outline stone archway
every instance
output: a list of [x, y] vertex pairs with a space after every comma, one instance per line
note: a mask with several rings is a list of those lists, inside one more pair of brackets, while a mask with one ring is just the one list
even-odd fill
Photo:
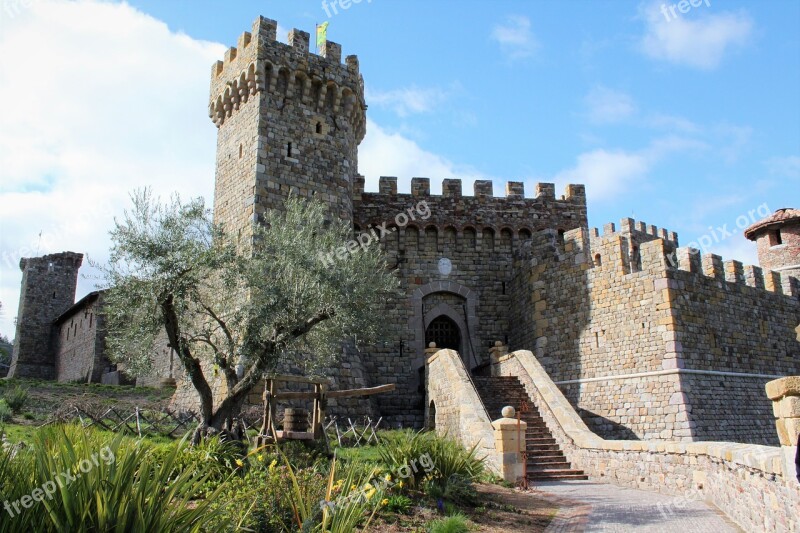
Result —
[[[409, 327], [415, 336], [410, 347], [416, 355], [412, 362], [412, 370], [424, 368], [425, 362], [425, 332], [430, 322], [439, 316], [446, 315], [458, 325], [462, 335], [462, 357], [469, 372], [479, 361], [478, 351], [480, 347], [477, 336], [478, 326], [477, 310], [478, 304], [478, 296], [476, 292], [463, 285], [450, 281], [437, 281], [422, 286], [416, 289], [411, 296], [412, 314], [409, 320]], [[423, 299], [427, 296], [438, 292], [450, 293], [461, 297], [466, 301], [464, 314], [458, 313], [447, 304], [440, 304], [425, 314], [423, 308]], [[472, 365], [465, 363], [472, 360], [476, 361]]]

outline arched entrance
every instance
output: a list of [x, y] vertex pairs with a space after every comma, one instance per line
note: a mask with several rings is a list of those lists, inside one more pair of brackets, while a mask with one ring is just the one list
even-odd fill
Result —
[[454, 350], [462, 354], [461, 348], [462, 344], [460, 328], [451, 318], [445, 315], [441, 315], [432, 320], [426, 329], [425, 336], [425, 342], [427, 346], [431, 342], [435, 342], [437, 348]]

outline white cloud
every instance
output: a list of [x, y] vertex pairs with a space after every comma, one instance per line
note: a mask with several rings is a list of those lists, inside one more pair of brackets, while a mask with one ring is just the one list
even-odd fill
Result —
[[539, 45], [531, 30], [531, 23], [528, 17], [516, 15], [512, 15], [507, 17], [504, 23], [495, 25], [492, 29], [491, 38], [499, 44], [504, 54], [511, 60], [523, 59], [534, 55]]
[[[150, 186], [161, 196], [178, 190], [183, 197], [205, 196], [208, 202], [212, 200], [216, 130], [207, 116], [209, 66], [225, 52], [222, 45], [199, 41], [170, 31], [165, 24], [126, 5], [92, 1], [39, 0], [14, 17], [2, 21], [0, 52], [7, 75], [0, 77], [0, 100], [13, 104], [4, 106], [0, 143], [2, 182], [0, 186], [0, 299], [3, 303], [0, 332], [13, 337], [13, 319], [17, 311], [21, 273], [18, 267], [19, 257], [68, 250], [89, 253], [93, 259], [104, 261], [109, 245], [108, 233], [113, 221], [129, 203], [128, 193], [137, 187]], [[81, 279], [78, 296], [93, 289], [93, 280]]]
[[471, 194], [472, 182], [476, 179], [490, 179], [474, 169], [456, 164], [441, 156], [423, 149], [415, 142], [397, 133], [390, 133], [372, 121], [368, 121], [367, 134], [359, 149], [359, 172], [366, 177], [365, 191], [378, 191], [378, 178], [382, 175], [398, 176], [398, 192], [409, 192], [411, 177], [429, 177], [431, 181], [431, 193], [441, 193], [441, 180], [448, 178], [462, 179], [463, 194]]
[[438, 87], [430, 88], [421, 88], [412, 86], [407, 88], [397, 89], [384, 92], [367, 89], [366, 100], [368, 104], [392, 109], [399, 117], [406, 117], [412, 114], [428, 113], [437, 109], [449, 96], [449, 92]]
[[601, 200], [611, 198], [623, 190], [634, 181], [645, 178], [652, 165], [646, 155], [618, 150], [611, 151], [603, 149], [597, 149], [579, 155], [575, 164], [572, 168], [560, 172], [552, 179], [556, 184], [556, 190], [561, 190], [568, 184], [585, 184], [588, 195], [594, 200]]
[[640, 43], [641, 50], [649, 57], [678, 65], [707, 70], [717, 67], [730, 49], [744, 46], [750, 39], [753, 27], [753, 21], [746, 12], [697, 13], [697, 19], [690, 19], [687, 14], [668, 18], [662, 13], [662, 6], [668, 5], [661, 2], [654, 2], [642, 7], [646, 28]]
[[557, 190], [563, 189], [567, 184], [585, 184], [590, 202], [601, 202], [613, 199], [622, 192], [632, 189], [637, 182], [644, 182], [655, 165], [672, 153], [703, 149], [705, 145], [697, 141], [674, 136], [654, 139], [645, 149], [636, 151], [597, 149], [577, 155], [575, 165], [559, 172], [549, 180], [555, 182]]
[[590, 91], [585, 99], [588, 110], [588, 114], [590, 121], [597, 123], [617, 123], [630, 117], [636, 112], [636, 105], [633, 99], [626, 93], [601, 86], [597, 86]]
[[800, 180], [800, 156], [788, 156], [786, 157], [776, 157], [769, 159], [766, 163], [767, 167], [771, 174], [781, 177]]

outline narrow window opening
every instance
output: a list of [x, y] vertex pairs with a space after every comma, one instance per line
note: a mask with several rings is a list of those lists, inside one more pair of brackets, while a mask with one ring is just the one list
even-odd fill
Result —
[[292, 144], [290, 141], [287, 145], [287, 157], [292, 157]]
[[595, 345], [598, 349], [599, 347], [599, 336], [598, 332], [596, 332], [594, 333], [595, 339]]
[[502, 282], [502, 294], [505, 295], [506, 293], [506, 282]]
[[564, 238], [565, 232], [563, 229], [559, 229], [558, 232], [558, 238], [559, 242], [563, 243], [564, 242]]
[[90, 314], [89, 319], [89, 327], [91, 328], [93, 324], [93, 314]]
[[783, 244], [782, 239], [781, 231], [780, 230], [776, 230], [775, 233], [775, 237], [776, 245], [780, 245]]
[[596, 266], [600, 266], [602, 265], [602, 261], [601, 254], [596, 254], [594, 260], [595, 258], [595, 264]]
[[239, 158], [241, 159], [243, 156], [243, 146], [244, 145], [240, 144], [239, 149]]
[[56, 297], [56, 293], [54, 290], [52, 297], [54, 300]]
[[317, 135], [322, 133], [322, 126], [320, 122], [317, 122], [315, 127]]

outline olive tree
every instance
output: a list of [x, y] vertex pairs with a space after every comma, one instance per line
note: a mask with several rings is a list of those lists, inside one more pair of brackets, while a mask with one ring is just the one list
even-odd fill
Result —
[[[201, 198], [183, 204], [178, 196], [163, 204], [147, 190], [132, 193], [133, 206], [114, 225], [109, 263], [101, 267], [109, 291], [106, 300], [109, 354], [134, 374], [150, 370], [155, 344], [165, 335], [199, 397], [201, 421], [193, 438], [197, 442], [206, 432], [230, 430], [249, 393], [265, 375], [282, 362], [293, 362], [311, 374], [335, 363], [345, 341], [360, 343], [374, 341], [381, 325], [380, 302], [397, 289], [397, 280], [389, 271], [379, 246], [342, 248], [352, 237], [352, 227], [343, 220], [328, 221], [324, 203], [290, 197], [281, 211], [268, 211], [263, 224], [255, 224], [250, 237], [226, 233], [223, 227], [215, 226]], [[214, 398], [209, 372], [218, 373], [226, 384], [222, 398]], [[336, 249], [335, 262], [319, 260]]]

